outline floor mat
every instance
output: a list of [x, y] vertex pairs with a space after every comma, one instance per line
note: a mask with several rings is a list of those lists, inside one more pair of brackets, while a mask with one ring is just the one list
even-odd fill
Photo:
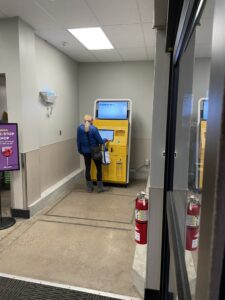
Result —
[[74, 300], [72, 299], [81, 300], [115, 300], [115, 298], [107, 297], [78, 291], [61, 288], [57, 287], [42, 285], [43, 284], [34, 283], [18, 280], [8, 278], [0, 277], [0, 299], [3, 300], [44, 300], [42, 299], [49, 300]]

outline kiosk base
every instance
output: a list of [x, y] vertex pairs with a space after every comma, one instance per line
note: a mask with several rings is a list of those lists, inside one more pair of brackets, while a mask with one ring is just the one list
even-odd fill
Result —
[[[126, 183], [119, 183], [107, 182], [103, 181], [103, 185], [106, 186], [118, 187], [122, 187], [127, 188], [128, 186], [128, 184]], [[93, 183], [96, 187], [97, 184], [97, 181], [95, 180], [94, 179]]]
[[16, 223], [16, 220], [14, 218], [10, 217], [0, 217], [0, 230], [6, 229], [12, 226]]

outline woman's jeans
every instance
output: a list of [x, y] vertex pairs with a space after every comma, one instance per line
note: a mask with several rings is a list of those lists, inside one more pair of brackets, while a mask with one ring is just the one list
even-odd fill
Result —
[[[85, 177], [87, 181], [91, 181], [91, 173], [90, 175], [91, 167], [91, 163], [92, 157], [91, 159], [91, 154], [84, 154], [83, 157], [84, 155], [85, 167]], [[94, 160], [95, 166], [96, 164], [97, 174], [97, 181], [102, 181], [102, 161], [100, 160]]]

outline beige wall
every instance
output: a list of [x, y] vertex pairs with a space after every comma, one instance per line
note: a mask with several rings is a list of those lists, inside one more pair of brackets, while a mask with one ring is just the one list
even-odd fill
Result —
[[[150, 151], [151, 139], [147, 138], [146, 139], [142, 138], [137, 138], [133, 137], [131, 141], [131, 158], [130, 165], [131, 169], [137, 170], [138, 173], [140, 173], [139, 177], [144, 177], [140, 175], [144, 175], [143, 172], [146, 176], [148, 173], [148, 167], [147, 169], [144, 165], [144, 158], [149, 159]], [[137, 176], [133, 176], [136, 178], [138, 177], [138, 174]]]

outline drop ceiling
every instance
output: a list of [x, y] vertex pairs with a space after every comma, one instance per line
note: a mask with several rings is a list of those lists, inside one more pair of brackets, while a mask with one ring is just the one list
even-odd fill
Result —
[[[153, 28], [153, 16], [154, 0], [0, 0], [0, 18], [14, 17], [18, 16], [27, 23], [34, 28], [36, 35], [47, 41], [58, 49], [79, 62], [104, 62], [127, 61], [153, 60], [155, 51], [155, 31]], [[89, 51], [66, 30], [68, 28], [97, 27], [101, 27], [115, 48], [111, 50], [103, 50]], [[205, 50], [209, 48], [209, 37], [208, 30], [204, 30], [204, 34], [200, 34], [201, 41], [199, 51], [199, 56], [209, 56], [211, 51]], [[205, 18], [207, 23], [211, 18], [211, 8], [209, 7]]]

